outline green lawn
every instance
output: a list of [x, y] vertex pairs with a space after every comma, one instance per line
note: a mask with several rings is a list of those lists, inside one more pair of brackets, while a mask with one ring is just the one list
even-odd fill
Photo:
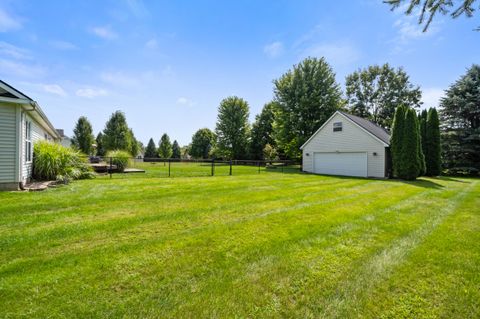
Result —
[[318, 176], [294, 173], [286, 174], [265, 171], [246, 174], [246, 167], [244, 173], [232, 176], [164, 178], [160, 168], [148, 169], [146, 174], [106, 176], [36, 193], [16, 192], [0, 194], [0, 317], [129, 318], [221, 317], [374, 318], [479, 318], [480, 312], [480, 180], [454, 178], [424, 179], [411, 183], [404, 182]]

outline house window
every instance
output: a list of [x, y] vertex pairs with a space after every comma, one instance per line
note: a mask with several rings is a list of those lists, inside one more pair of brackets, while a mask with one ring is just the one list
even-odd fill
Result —
[[31, 131], [31, 122], [29, 121], [25, 121], [25, 161], [27, 162], [31, 162], [32, 160], [32, 150]]
[[342, 122], [337, 122], [333, 123], [333, 131], [335, 132], [342, 131]]

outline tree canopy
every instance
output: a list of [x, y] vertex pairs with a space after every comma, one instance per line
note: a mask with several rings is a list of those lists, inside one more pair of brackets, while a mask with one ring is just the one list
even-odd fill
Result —
[[252, 159], [264, 159], [264, 148], [268, 143], [270, 148], [275, 148], [275, 141], [273, 135], [273, 125], [275, 117], [275, 110], [277, 106], [277, 102], [271, 102], [264, 105], [260, 114], [257, 115], [251, 129], [250, 154]]
[[188, 152], [192, 157], [202, 159], [206, 159], [210, 157], [210, 153], [216, 144], [216, 136], [214, 132], [207, 128], [202, 128], [197, 131], [192, 137], [192, 142]]
[[288, 157], [297, 158], [301, 157], [300, 146], [342, 105], [341, 90], [339, 85], [335, 79], [335, 75], [332, 69], [324, 58], [307, 58], [283, 75], [278, 79], [274, 81], [274, 91], [275, 101], [279, 103], [276, 112], [274, 127], [274, 135], [276, 143], [280, 149], [282, 149]]
[[170, 156], [174, 159], [180, 159], [181, 157], [181, 149], [177, 141], [178, 140], [174, 140], [174, 141], [172, 145], [172, 156]]
[[445, 97], [441, 99], [440, 106], [441, 132], [443, 165], [446, 169], [470, 173], [474, 173], [480, 171], [480, 65], [473, 65], [463, 76], [446, 90]]
[[247, 102], [241, 98], [234, 96], [223, 99], [218, 109], [218, 114], [216, 127], [217, 145], [219, 153], [224, 157], [231, 159], [244, 159], [248, 157], [247, 150], [250, 127], [248, 122], [249, 112], [249, 107]]
[[144, 157], [147, 158], [154, 158], [158, 157], [158, 154], [155, 142], [154, 142], [153, 138], [150, 138], [150, 139], [145, 150]]
[[375, 65], [354, 72], [346, 77], [346, 93], [348, 106], [351, 113], [368, 119], [376, 123], [385, 128], [390, 128], [391, 126], [396, 106], [401, 105], [413, 108], [419, 107], [421, 103], [421, 92], [419, 87], [410, 83], [409, 77], [405, 71], [401, 68], [395, 69], [387, 64], [381, 66]]
[[159, 144], [158, 152], [160, 157], [164, 159], [171, 158], [173, 152], [172, 145], [169, 138], [168, 134], [164, 133], [161, 138]]
[[74, 133], [72, 140], [72, 146], [73, 146], [85, 154], [89, 155], [93, 153], [93, 144], [95, 143], [95, 139], [93, 134], [93, 130], [91, 124], [85, 116], [81, 116], [78, 120], [73, 131]]
[[[103, 141], [104, 147], [106, 151], [115, 150], [123, 150], [132, 153], [133, 144], [134, 142], [133, 138], [133, 134], [127, 124], [126, 118], [123, 112], [117, 111], [112, 114], [110, 118], [107, 122], [105, 128], [103, 132]], [[130, 154], [134, 156], [137, 154]]]
[[426, 176], [436, 176], [440, 175], [441, 171], [441, 157], [440, 138], [439, 119], [437, 111], [435, 108], [430, 108], [428, 112], [425, 131], [426, 131], [425, 136], [426, 139], [424, 148], [426, 168]]
[[[472, 17], [476, 9], [480, 9], [480, 5], [474, 7], [474, 3], [478, 3], [477, 0], [462, 0], [458, 1], [448, 0], [384, 0], [384, 2], [390, 5], [392, 10], [399, 8], [403, 4], [408, 2], [408, 5], [405, 14], [410, 15], [418, 12], [418, 23], [424, 26], [423, 32], [427, 31], [435, 16], [439, 13], [444, 15], [449, 14], [453, 19], [462, 16]], [[477, 31], [480, 30], [478, 27]]]
[[106, 152], [106, 151], [103, 144], [103, 136], [102, 132], [100, 132], [97, 134], [96, 141], [96, 155], [99, 156], [105, 156]]

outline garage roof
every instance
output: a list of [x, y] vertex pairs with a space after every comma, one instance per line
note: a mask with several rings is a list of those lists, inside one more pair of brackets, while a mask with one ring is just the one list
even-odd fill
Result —
[[375, 123], [366, 119], [350, 114], [340, 111], [338, 112], [345, 116], [370, 133], [378, 138], [382, 141], [387, 144], [390, 144], [390, 135], [386, 130]]

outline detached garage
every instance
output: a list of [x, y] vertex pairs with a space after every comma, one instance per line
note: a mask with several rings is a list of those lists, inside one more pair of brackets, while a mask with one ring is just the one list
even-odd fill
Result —
[[386, 130], [371, 121], [341, 111], [337, 111], [311, 136], [301, 148], [303, 153], [303, 171], [318, 174], [386, 178], [389, 176], [390, 166], [390, 159], [389, 146], [390, 136]]

